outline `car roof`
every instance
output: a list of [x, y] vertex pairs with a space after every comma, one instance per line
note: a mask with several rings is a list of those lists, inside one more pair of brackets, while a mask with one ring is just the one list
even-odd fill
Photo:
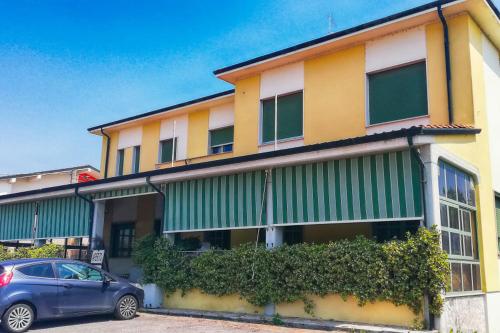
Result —
[[74, 262], [75, 260], [66, 259], [60, 258], [29, 258], [25, 259], [15, 259], [4, 261], [0, 261], [0, 266], [7, 267], [14, 266], [22, 264], [26, 264], [33, 263], [51, 261], [61, 261]]

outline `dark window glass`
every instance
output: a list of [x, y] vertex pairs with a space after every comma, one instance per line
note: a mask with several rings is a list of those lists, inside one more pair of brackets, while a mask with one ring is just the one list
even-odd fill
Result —
[[230, 249], [231, 245], [231, 235], [230, 230], [222, 230], [218, 231], [209, 231], [205, 232], [205, 240], [209, 243], [212, 248], [221, 249], [223, 250]]
[[59, 279], [72, 280], [95, 281], [99, 282], [103, 280], [102, 274], [97, 270], [90, 267], [84, 264], [68, 263], [56, 263], [56, 268], [58, 272]]
[[457, 199], [458, 201], [463, 203], [467, 203], [466, 197], [467, 195], [467, 190], [468, 186], [467, 185], [468, 179], [465, 174], [461, 172], [457, 172]]
[[462, 216], [462, 223], [463, 231], [470, 232], [471, 230], [471, 214], [469, 211], [465, 210], [461, 210]]
[[140, 146], [135, 146], [133, 152], [133, 164], [132, 169], [133, 173], [135, 173], [139, 172], [140, 166]]
[[449, 232], [445, 231], [443, 231], [441, 232], [442, 240], [442, 247], [445, 252], [449, 254], [450, 252], [450, 245], [449, 236]]
[[50, 278], [54, 278], [54, 272], [51, 263], [41, 263], [43, 264], [38, 264], [21, 267], [16, 270], [20, 271], [23, 274], [27, 276], [33, 277]]
[[464, 252], [463, 254], [464, 256], [473, 257], [472, 242], [472, 237], [468, 236], [462, 236], [463, 238], [464, 248]]
[[474, 206], [475, 208], [476, 202], [475, 195], [475, 191], [474, 184], [472, 178], [469, 177], [468, 184], [467, 202], [470, 206]]
[[[174, 139], [168, 139], [160, 142], [160, 161], [161, 163], [172, 162], [172, 153], [173, 155], [174, 162], [176, 160], [177, 150], [176, 148], [174, 151]], [[177, 146], [177, 138], [175, 141], [175, 149]]]
[[451, 167], [447, 167], [446, 170], [447, 193], [447, 195], [448, 199], [456, 200], [457, 198], [456, 180], [456, 176], [455, 171]]
[[446, 197], [446, 190], [445, 171], [445, 167], [443, 163], [440, 163], [439, 166], [439, 175], [438, 180], [439, 192], [440, 196], [445, 197]]
[[[277, 139], [281, 140], [289, 138], [300, 137], [303, 135], [303, 93], [301, 92], [279, 96], [277, 98], [278, 113], [277, 116], [278, 121], [277, 130]], [[262, 100], [262, 143], [273, 142], [275, 139], [275, 98]]]
[[481, 283], [480, 268], [479, 264], [474, 264], [473, 263], [472, 268], [473, 286], [474, 290], [481, 290]]
[[451, 264], [452, 276], [452, 291], [455, 292], [462, 291], [462, 283], [461, 264], [459, 263], [453, 263]]
[[132, 223], [126, 223], [122, 224], [113, 224], [111, 232], [111, 257], [130, 257], [132, 252], [132, 248], [135, 237], [135, 225]]
[[369, 89], [369, 114], [370, 124], [376, 124], [426, 115], [428, 114], [427, 103], [426, 66], [425, 62], [413, 64], [368, 75]]
[[455, 229], [460, 230], [459, 213], [458, 208], [450, 206], [448, 210], [449, 214], [449, 225], [450, 227]]
[[288, 226], [284, 228], [283, 235], [283, 242], [286, 244], [291, 245], [298, 244], [303, 242], [303, 226]]
[[123, 175], [124, 165], [124, 151], [123, 149], [119, 149], [117, 153], [117, 169], [116, 174], [119, 176]]
[[462, 275], [463, 287], [463, 291], [471, 291], [473, 287], [472, 282], [472, 269], [471, 264], [467, 264], [463, 263], [462, 266]]
[[373, 234], [377, 241], [384, 242], [398, 239], [400, 240], [404, 240], [407, 233], [414, 234], [418, 229], [419, 225], [419, 221], [404, 221], [400, 222], [394, 221], [396, 222], [378, 222], [372, 224], [373, 228]]
[[455, 233], [450, 233], [451, 252], [451, 254], [456, 255], [461, 255], [461, 239], [459, 234]]
[[224, 128], [216, 129], [210, 131], [210, 146], [218, 146], [226, 144], [231, 143], [234, 141], [234, 128], [233, 126], [229, 126]]
[[440, 205], [441, 220], [441, 224], [443, 227], [447, 227], [449, 226], [448, 221], [448, 210], [447, 205], [443, 204]]
[[498, 241], [498, 246], [500, 252], [500, 197], [495, 197], [496, 216], [497, 233]]

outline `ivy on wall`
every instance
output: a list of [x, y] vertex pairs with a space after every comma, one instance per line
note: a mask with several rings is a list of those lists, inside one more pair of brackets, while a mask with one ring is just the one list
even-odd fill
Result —
[[300, 300], [304, 302], [306, 312], [313, 313], [315, 304], [307, 297], [311, 295], [324, 296], [330, 294], [340, 294], [344, 299], [354, 295], [361, 307], [368, 302], [388, 301], [398, 305], [408, 305], [416, 314], [422, 310], [422, 301], [425, 294], [429, 297], [430, 312], [437, 315], [441, 312], [443, 302], [441, 293], [445, 288], [448, 280], [449, 270], [446, 254], [441, 250], [438, 231], [420, 228], [415, 235], [408, 235], [405, 241], [391, 241], [383, 244], [361, 237], [351, 240], [344, 240], [321, 244], [299, 244], [291, 246], [286, 245], [270, 250], [249, 244], [225, 251], [209, 251], [195, 257], [182, 253], [165, 238], [146, 237], [136, 242], [133, 256], [136, 263], [143, 268], [145, 283], [155, 283], [163, 289], [167, 295], [179, 290], [186, 292], [192, 289], [198, 289], [207, 294], [217, 296], [238, 294], [250, 303], [257, 306], [263, 306], [270, 303], [288, 303]]

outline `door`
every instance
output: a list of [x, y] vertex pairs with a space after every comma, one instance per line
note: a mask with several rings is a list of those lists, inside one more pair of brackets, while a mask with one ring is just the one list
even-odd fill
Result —
[[98, 270], [84, 263], [70, 262], [55, 262], [56, 270], [59, 280], [59, 285], [58, 290], [60, 307], [63, 315], [76, 315], [80, 314], [110, 312], [114, 307], [109, 301], [107, 283], [105, 283], [102, 273]]
[[60, 315], [58, 303], [58, 285], [51, 262], [46, 262], [42, 263], [30, 264], [19, 267], [16, 267], [16, 271], [20, 273], [19, 279], [16, 279], [12, 282], [22, 284], [23, 287], [29, 290], [33, 298], [32, 300], [37, 309], [37, 318], [40, 319], [48, 318]]

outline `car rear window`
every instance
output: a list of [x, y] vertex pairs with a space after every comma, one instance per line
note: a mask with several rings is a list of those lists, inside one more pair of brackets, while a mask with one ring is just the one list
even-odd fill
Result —
[[5, 268], [2, 266], [0, 266], [0, 274], [3, 274], [5, 272]]
[[25, 266], [16, 269], [19, 271], [23, 274], [27, 276], [33, 277], [50, 278], [54, 278], [54, 272], [51, 263], [39, 263], [41, 264], [36, 264]]

